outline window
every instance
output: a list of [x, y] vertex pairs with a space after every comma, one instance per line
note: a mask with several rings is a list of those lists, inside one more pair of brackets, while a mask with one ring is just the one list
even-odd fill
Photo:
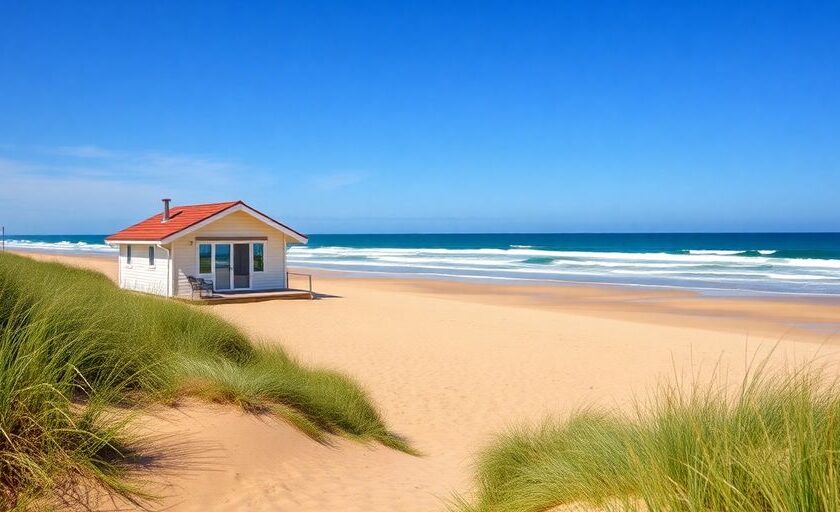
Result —
[[132, 261], [132, 245], [128, 244], [130, 245], [127, 245], [126, 254], [127, 265], [131, 265]]
[[155, 264], [155, 247], [153, 246], [149, 246], [148, 253], [149, 262], [149, 266], [154, 266]]
[[212, 271], [212, 248], [211, 244], [199, 244], [199, 274], [210, 274]]
[[253, 243], [253, 268], [254, 272], [260, 272], [264, 271], [264, 243]]

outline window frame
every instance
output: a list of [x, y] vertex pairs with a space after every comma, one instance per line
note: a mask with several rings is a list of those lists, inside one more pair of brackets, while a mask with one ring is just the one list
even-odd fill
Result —
[[126, 244], [126, 262], [127, 266], [131, 266], [132, 262], [132, 244]]
[[148, 257], [149, 267], [151, 268], [155, 267], [155, 261], [156, 255], [155, 246], [153, 245], [149, 245], [148, 252]]
[[[250, 255], [249, 260], [249, 287], [240, 290], [254, 290], [254, 278], [255, 274], [265, 274], [267, 263], [266, 258], [268, 239], [264, 238], [243, 239], [231, 240], [220, 237], [220, 239], [216, 239], [209, 237], [205, 237], [201, 240], [194, 239], [189, 242], [195, 258], [195, 265], [194, 269], [195, 275], [205, 278], [209, 277], [213, 279], [215, 284], [216, 274], [216, 246], [221, 244], [224, 245], [231, 245], [231, 268], [233, 268], [233, 245], [239, 243], [245, 243], [249, 245], [249, 251]], [[211, 268], [209, 273], [200, 273], [200, 247], [203, 245], [211, 245]], [[254, 246], [260, 243], [263, 247], [263, 270], [254, 270]], [[233, 277], [233, 273], [231, 273], [231, 284]]]
[[[199, 242], [197, 252], [198, 267], [197, 272], [200, 275], [210, 275], [214, 274], [214, 261], [215, 243], [211, 242]], [[206, 272], [202, 272], [201, 263], [201, 246], [207, 246], [210, 248], [209, 255], [209, 270]]]
[[[252, 273], [261, 272], [265, 272], [266, 262], [266, 251], [264, 242], [251, 242], [251, 269]], [[261, 268], [257, 270], [256, 263], [256, 249], [257, 244], [261, 247]]]

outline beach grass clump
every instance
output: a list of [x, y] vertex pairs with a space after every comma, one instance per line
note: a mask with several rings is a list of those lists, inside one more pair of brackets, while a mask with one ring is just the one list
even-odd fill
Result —
[[240, 406], [249, 411], [274, 415], [296, 425], [312, 437], [325, 442], [327, 433], [380, 442], [407, 451], [412, 451], [401, 438], [387, 430], [379, 414], [359, 385], [339, 373], [302, 366], [278, 348], [255, 344], [238, 329], [218, 317], [182, 303], [120, 290], [100, 273], [0, 253], [0, 509], [25, 508], [28, 503], [80, 481], [93, 482], [132, 501], [150, 497], [125, 477], [134, 457], [131, 447], [137, 444], [130, 427], [131, 411], [152, 403], [173, 403], [184, 396]]
[[279, 347], [256, 346], [254, 357], [242, 363], [216, 357], [183, 357], [176, 361], [176, 395], [196, 396], [212, 402], [237, 404], [247, 410], [258, 412], [274, 412], [284, 417], [318, 440], [323, 440], [325, 432], [345, 435], [362, 439], [374, 439], [386, 445], [411, 453], [415, 453], [405, 441], [387, 430], [377, 411], [359, 385], [340, 373], [331, 370], [307, 368], [294, 361]]
[[723, 383], [690, 386], [664, 385], [650, 402], [639, 404], [632, 414], [583, 411], [563, 421], [551, 421], [539, 427], [515, 430], [501, 437], [479, 456], [476, 467], [478, 489], [473, 500], [457, 499], [452, 508], [466, 512], [537, 512], [559, 507], [566, 509], [624, 511], [827, 512], [840, 510], [840, 390], [833, 380], [825, 379], [823, 371], [806, 369], [778, 375], [763, 371], [752, 373], [735, 392]]

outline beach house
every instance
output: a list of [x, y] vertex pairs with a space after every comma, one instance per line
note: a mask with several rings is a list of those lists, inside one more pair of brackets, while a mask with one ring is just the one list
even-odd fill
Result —
[[159, 213], [107, 237], [105, 242], [119, 249], [118, 281], [120, 287], [169, 297], [195, 297], [196, 289], [203, 287], [212, 292], [235, 292], [281, 290], [288, 287], [286, 259], [288, 245], [308, 242], [306, 236], [240, 201], [170, 207], [170, 199], [163, 199], [163, 208]]

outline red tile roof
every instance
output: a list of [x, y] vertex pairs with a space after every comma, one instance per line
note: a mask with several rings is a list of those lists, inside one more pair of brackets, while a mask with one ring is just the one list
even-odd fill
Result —
[[162, 212], [105, 238], [109, 241], [160, 241], [228, 209], [239, 204], [245, 204], [241, 201], [232, 201], [228, 202], [170, 207], [170, 219], [166, 222], [161, 222], [163, 214]]

